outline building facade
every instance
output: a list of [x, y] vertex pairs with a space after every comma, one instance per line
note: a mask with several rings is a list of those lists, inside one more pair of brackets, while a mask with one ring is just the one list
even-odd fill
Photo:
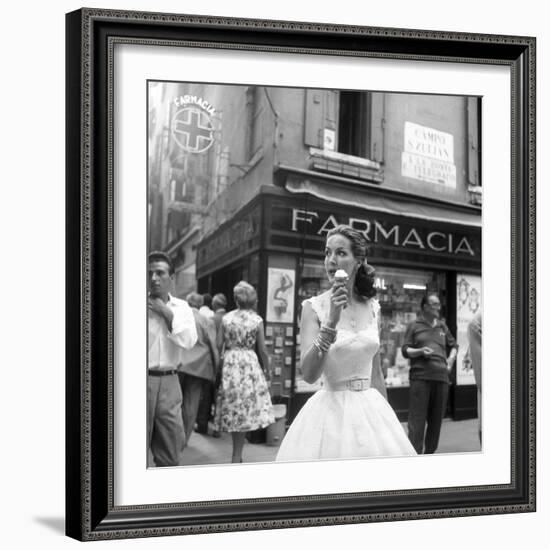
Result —
[[370, 244], [368, 260], [376, 269], [376, 283], [382, 314], [380, 356], [391, 403], [400, 417], [406, 417], [408, 400], [408, 365], [400, 351], [406, 325], [416, 316], [422, 295], [437, 291], [442, 301], [444, 317], [461, 344], [448, 411], [456, 419], [475, 415], [476, 393], [467, 355], [466, 324], [481, 305], [481, 100], [475, 97], [445, 96], [355, 91], [177, 83], [151, 83], [149, 90], [149, 248], [166, 250], [176, 261], [176, 294], [183, 296], [192, 289], [213, 294], [221, 291], [231, 299], [233, 286], [244, 278], [258, 289], [258, 311], [265, 321], [266, 341], [271, 356], [273, 398], [288, 403], [290, 420], [317, 387], [304, 383], [299, 366], [300, 341], [299, 326], [302, 300], [328, 288], [323, 265], [325, 233], [342, 222], [361, 230]]

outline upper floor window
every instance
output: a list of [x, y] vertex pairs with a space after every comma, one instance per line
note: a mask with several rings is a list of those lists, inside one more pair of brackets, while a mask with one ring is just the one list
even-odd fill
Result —
[[371, 154], [371, 94], [368, 92], [354, 91], [341, 91], [339, 95], [338, 140], [338, 152], [358, 157], [366, 158], [370, 158]]

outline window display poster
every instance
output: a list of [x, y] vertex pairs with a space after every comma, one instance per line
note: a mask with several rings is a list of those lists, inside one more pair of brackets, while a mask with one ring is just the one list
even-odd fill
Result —
[[475, 384], [474, 374], [469, 355], [469, 347], [467, 330], [468, 324], [477, 312], [481, 310], [482, 305], [481, 300], [481, 277], [477, 276], [462, 274], [457, 274], [457, 341], [459, 348], [456, 365], [457, 379], [457, 384], [462, 385]]
[[279, 323], [293, 323], [294, 319], [295, 271], [291, 269], [273, 268], [268, 268], [268, 275], [267, 303], [266, 322]]

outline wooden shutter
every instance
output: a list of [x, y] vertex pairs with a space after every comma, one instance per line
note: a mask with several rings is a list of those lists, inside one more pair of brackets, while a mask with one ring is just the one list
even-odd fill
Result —
[[324, 122], [324, 103], [323, 99], [324, 91], [315, 89], [307, 89], [305, 97], [305, 113], [304, 136], [304, 141], [307, 146], [322, 148], [322, 137]]
[[468, 114], [468, 180], [470, 185], [478, 186], [481, 185], [480, 172], [481, 172], [480, 159], [480, 147], [479, 138], [481, 107], [481, 99], [476, 97], [468, 98], [467, 108]]
[[371, 125], [371, 130], [370, 159], [380, 163], [384, 163], [385, 135], [385, 94], [372, 92], [371, 95], [371, 111], [370, 115]]

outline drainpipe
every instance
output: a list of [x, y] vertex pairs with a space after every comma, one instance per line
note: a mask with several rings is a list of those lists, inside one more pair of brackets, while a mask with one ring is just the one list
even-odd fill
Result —
[[272, 111], [274, 118], [274, 138], [273, 142], [274, 156], [274, 166], [278, 166], [279, 162], [278, 153], [278, 141], [279, 137], [278, 133], [279, 119], [279, 115], [274, 107], [267, 89], [266, 87], [263, 87], [264, 93], [268, 102], [271, 111]]

